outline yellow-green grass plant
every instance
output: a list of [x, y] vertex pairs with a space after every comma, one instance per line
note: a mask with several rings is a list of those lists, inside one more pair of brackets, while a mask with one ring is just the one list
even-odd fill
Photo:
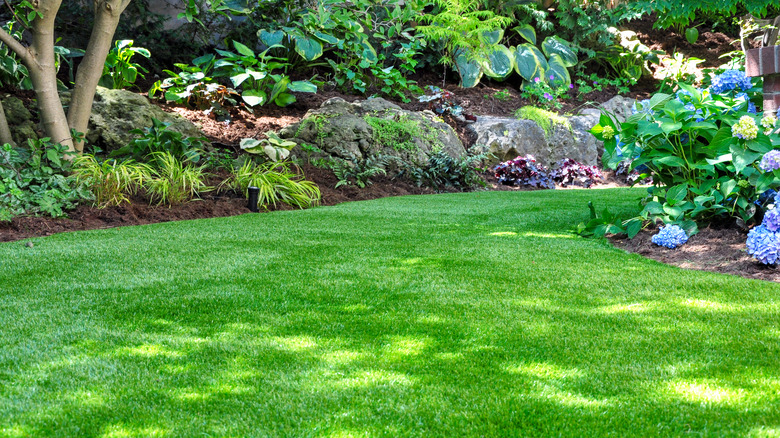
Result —
[[110, 206], [117, 206], [129, 200], [128, 196], [136, 193], [151, 170], [149, 166], [143, 163], [138, 163], [133, 160], [119, 161], [111, 159], [100, 162], [94, 155], [88, 154], [77, 157], [74, 161], [73, 173], [78, 181], [86, 184], [95, 196], [94, 207], [103, 208]]
[[257, 164], [250, 160], [246, 160], [241, 166], [234, 169], [229, 179], [224, 182], [224, 186], [248, 196], [248, 188], [253, 186], [259, 188], [258, 206], [266, 206], [270, 204], [276, 206], [279, 201], [300, 208], [308, 208], [318, 205], [321, 198], [319, 187], [312, 181], [305, 180], [302, 175], [292, 171], [288, 162], [277, 162], [269, 161]]
[[143, 181], [143, 185], [152, 203], [157, 202], [157, 205], [164, 204], [171, 206], [190, 201], [200, 194], [214, 189], [206, 184], [208, 174], [205, 170], [205, 166], [199, 166], [181, 161], [169, 152], [155, 152], [147, 156], [151, 161], [150, 169]]

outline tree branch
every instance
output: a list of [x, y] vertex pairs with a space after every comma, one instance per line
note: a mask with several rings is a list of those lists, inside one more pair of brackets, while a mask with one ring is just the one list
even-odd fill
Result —
[[0, 41], [8, 46], [12, 51], [18, 55], [23, 63], [29, 67], [30, 66], [36, 63], [34, 56], [30, 53], [29, 49], [23, 45], [11, 35], [7, 32], [4, 29], [0, 28]]

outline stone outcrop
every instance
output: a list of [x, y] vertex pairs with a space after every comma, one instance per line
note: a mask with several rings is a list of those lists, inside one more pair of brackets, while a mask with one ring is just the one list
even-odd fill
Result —
[[[99, 147], [107, 152], [123, 147], [137, 136], [128, 131], [151, 127], [153, 118], [170, 124], [169, 129], [180, 132], [186, 137], [203, 137], [200, 129], [190, 121], [176, 114], [167, 113], [149, 101], [146, 97], [129, 91], [109, 89], [98, 87], [95, 97], [89, 122], [89, 131], [86, 137], [88, 143]], [[63, 104], [67, 105], [70, 100], [70, 93], [66, 92], [61, 95]]]
[[478, 117], [476, 122], [470, 125], [468, 129], [477, 137], [476, 144], [482, 145], [493, 155], [492, 164], [512, 159], [518, 156], [533, 155], [537, 161], [547, 166], [552, 166], [563, 158], [570, 158], [588, 165], [597, 165], [604, 146], [589, 132], [592, 127], [598, 124], [602, 109], [614, 114], [622, 122], [629, 115], [634, 100], [617, 96], [597, 108], [586, 109], [576, 116], [564, 116], [565, 123], [554, 124], [549, 133], [545, 132], [536, 122], [522, 119], [486, 116]]
[[291, 151], [299, 157], [303, 152], [302, 145], [314, 146], [322, 151], [323, 155], [350, 160], [357, 160], [379, 156], [394, 157], [406, 163], [424, 163], [433, 152], [441, 150], [453, 157], [459, 157], [466, 154], [466, 150], [453, 129], [430, 111], [415, 112], [403, 110], [398, 106], [381, 98], [370, 98], [364, 101], [350, 103], [340, 98], [333, 98], [324, 102], [320, 108], [309, 111], [300, 122], [286, 127], [279, 132], [280, 137], [294, 141], [299, 145]]

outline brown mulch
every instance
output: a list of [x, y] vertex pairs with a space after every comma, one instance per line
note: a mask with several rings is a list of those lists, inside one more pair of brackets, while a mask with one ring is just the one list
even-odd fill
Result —
[[776, 282], [780, 282], [780, 270], [775, 266], [767, 266], [758, 262], [747, 253], [745, 244], [747, 237], [747, 233], [736, 228], [708, 228], [703, 229], [697, 234], [689, 238], [688, 242], [678, 248], [670, 249], [653, 244], [650, 239], [658, 230], [644, 230], [632, 239], [612, 237], [609, 239], [615, 247], [653, 259], [663, 263], [684, 268], [729, 274], [749, 278]]

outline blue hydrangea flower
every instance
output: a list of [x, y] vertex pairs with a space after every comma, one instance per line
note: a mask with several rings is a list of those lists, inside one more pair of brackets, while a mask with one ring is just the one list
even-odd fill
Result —
[[669, 225], [661, 228], [658, 234], [652, 236], [651, 240], [654, 244], [672, 249], [682, 245], [688, 241], [688, 237], [684, 230], [677, 225]]
[[757, 109], [756, 105], [752, 102], [749, 101], [747, 111], [750, 113], [756, 114], [757, 113]]
[[652, 115], [653, 111], [650, 106], [650, 99], [645, 99], [638, 102], [635, 101], [631, 109], [632, 114], [642, 113]]
[[773, 150], [766, 153], [759, 164], [760, 169], [766, 172], [775, 170], [780, 169], [780, 150]]
[[776, 205], [778, 192], [772, 189], [768, 189], [761, 193], [758, 198], [754, 203], [759, 206], [771, 203]]
[[763, 224], [752, 229], [748, 234], [746, 245], [749, 253], [760, 262], [764, 264], [773, 264], [777, 261], [780, 250], [780, 238], [777, 233], [771, 231]]
[[780, 228], [780, 209], [775, 208], [766, 212], [762, 223], [767, 229], [773, 232], [777, 232]]
[[752, 83], [751, 78], [747, 77], [743, 71], [737, 70], [727, 70], [723, 73], [713, 78], [710, 90], [711, 94], [721, 94], [725, 92], [737, 89], [737, 88], [743, 91], [746, 91], [752, 88]]

